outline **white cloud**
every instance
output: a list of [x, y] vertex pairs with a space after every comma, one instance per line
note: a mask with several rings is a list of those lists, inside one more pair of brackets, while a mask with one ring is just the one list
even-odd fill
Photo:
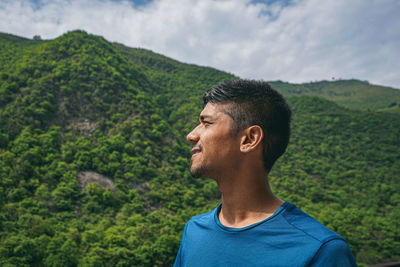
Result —
[[289, 6], [281, 4], [279, 0], [271, 4], [254, 4], [248, 0], [155, 0], [147, 5], [137, 7], [126, 1], [113, 2], [108, 0], [79, 1], [43, 0], [37, 7], [29, 1], [17, 0], [3, 0], [0, 4], [0, 31], [30, 37], [38, 34], [45, 38], [54, 38], [69, 30], [80, 29], [103, 36], [110, 41], [117, 41], [133, 47], [144, 47], [185, 62], [210, 66], [230, 72], [245, 78], [261, 78], [265, 80], [281, 80], [297, 82], [335, 78], [355, 78], [400, 88], [400, 36], [397, 31], [400, 27], [400, 2], [396, 0], [323, 0], [298, 0]]

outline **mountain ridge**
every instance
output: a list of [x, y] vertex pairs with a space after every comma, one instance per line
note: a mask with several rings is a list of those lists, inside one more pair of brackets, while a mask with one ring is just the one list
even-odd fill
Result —
[[[298, 84], [279, 81], [267, 81], [279, 91], [286, 96], [293, 95], [301, 95], [303, 94], [320, 96], [334, 101], [344, 106], [354, 109], [377, 111], [396, 113], [400, 113], [400, 89], [378, 85], [373, 85], [366, 81], [362, 81], [354, 79], [342, 80], [308, 82]], [[183, 63], [178, 61], [142, 48], [132, 48], [128, 47], [123, 44], [114, 42], [112, 45], [115, 49], [128, 58], [131, 62], [148, 70], [163, 70], [168, 73], [177, 72], [183, 68], [203, 69], [205, 68], [212, 72], [221, 72], [211, 67], [204, 67], [194, 64]], [[0, 39], [5, 40], [14, 44], [23, 42], [35, 45], [45, 42], [48, 42], [52, 40], [33, 40], [8, 34], [1, 33]], [[232, 78], [237, 78], [239, 77], [227, 73]], [[79, 30], [70, 32], [70, 33], [79, 32]], [[147, 62], [142, 62], [144, 58]]]
[[361, 81], [353, 79], [353, 80], [322, 81], [309, 83], [295, 84], [291, 84], [279, 81], [275, 82], [268, 82], [274, 87], [286, 96], [293, 95], [313, 95], [323, 97], [333, 101], [341, 105], [355, 110], [359, 109], [364, 110], [388, 112], [399, 114], [400, 102], [400, 90], [389, 87], [386, 87], [378, 85], [373, 85], [366, 81]]
[[[73, 31], [53, 40], [34, 40], [25, 47], [23, 39], [18, 46], [0, 34], [0, 60], [5, 63], [0, 69], [0, 266], [167, 266], [173, 263], [185, 222], [192, 216], [213, 209], [221, 197], [216, 184], [211, 180], [191, 178], [189, 170], [191, 149], [184, 136], [197, 124], [197, 117], [202, 107], [202, 95], [210, 86], [237, 76], [211, 68], [182, 63], [147, 50], [126, 47], [82, 31]], [[360, 266], [389, 261], [399, 260], [400, 184], [398, 180], [400, 169], [399, 135], [400, 123], [397, 113], [377, 112], [382, 107], [366, 107], [356, 111], [331, 100], [307, 94], [311, 90], [326, 91], [322, 81], [307, 87], [287, 84], [275, 84], [285, 95], [293, 110], [292, 137], [287, 151], [274, 167], [269, 178], [275, 193], [281, 198], [294, 203], [348, 240]], [[359, 86], [359, 81], [350, 81]], [[349, 81], [341, 81], [347, 86]]]

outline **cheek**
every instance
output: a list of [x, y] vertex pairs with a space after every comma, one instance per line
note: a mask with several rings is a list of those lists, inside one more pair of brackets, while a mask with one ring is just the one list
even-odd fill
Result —
[[215, 138], [210, 144], [212, 151], [212, 153], [217, 155], [224, 156], [232, 153], [235, 149], [236, 143], [231, 139], [227, 139], [226, 137], [222, 137], [220, 138]]

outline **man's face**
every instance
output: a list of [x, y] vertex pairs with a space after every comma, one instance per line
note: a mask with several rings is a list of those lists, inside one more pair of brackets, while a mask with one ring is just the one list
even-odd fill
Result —
[[217, 179], [223, 172], [231, 170], [235, 166], [238, 154], [240, 151], [240, 139], [237, 135], [233, 135], [234, 123], [231, 117], [225, 113], [223, 111], [227, 104], [214, 104], [208, 103], [199, 116], [200, 124], [187, 135], [187, 140], [193, 144], [192, 153], [192, 164], [190, 170], [192, 177], [198, 177], [202, 176]]

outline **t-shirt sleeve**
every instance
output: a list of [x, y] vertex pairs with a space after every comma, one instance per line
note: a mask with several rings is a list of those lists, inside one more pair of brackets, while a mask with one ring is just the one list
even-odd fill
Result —
[[174, 263], [174, 267], [179, 267], [184, 266], [183, 259], [182, 261], [183, 253], [183, 248], [185, 243], [185, 239], [187, 226], [189, 224], [186, 224], [184, 228], [183, 233], [182, 235], [179, 249]]
[[357, 265], [353, 255], [348, 245], [345, 240], [339, 239], [333, 239], [323, 244], [314, 257], [310, 265], [310, 266], [343, 267], [353, 266], [357, 267]]

